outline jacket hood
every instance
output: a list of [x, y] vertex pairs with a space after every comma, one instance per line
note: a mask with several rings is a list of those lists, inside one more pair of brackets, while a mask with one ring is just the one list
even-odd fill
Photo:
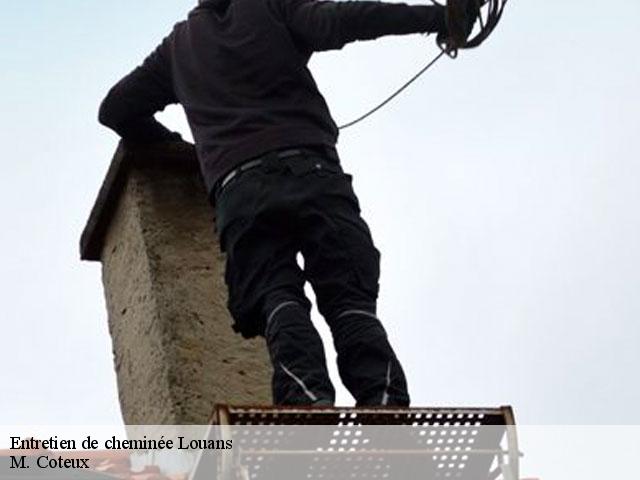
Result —
[[198, 0], [198, 6], [204, 8], [208, 7], [219, 8], [225, 8], [229, 4], [231, 0]]
[[219, 15], [223, 15], [227, 10], [232, 0], [198, 0], [198, 6], [191, 13], [196, 13], [200, 11], [207, 10], [211, 10], [215, 11]]

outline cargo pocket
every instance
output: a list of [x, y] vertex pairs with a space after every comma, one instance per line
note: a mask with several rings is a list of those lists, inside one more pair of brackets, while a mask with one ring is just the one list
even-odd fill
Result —
[[380, 262], [380, 253], [373, 243], [369, 229], [362, 219], [358, 219], [359, 221], [349, 225], [347, 229], [343, 230], [344, 235], [343, 240], [349, 252], [351, 262], [359, 287], [369, 296], [373, 299], [377, 298], [379, 290]]

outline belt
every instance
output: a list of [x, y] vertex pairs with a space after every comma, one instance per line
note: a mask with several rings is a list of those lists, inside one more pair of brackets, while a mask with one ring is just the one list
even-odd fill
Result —
[[218, 189], [220, 191], [229, 183], [236, 177], [240, 174], [246, 171], [257, 167], [263, 164], [263, 159], [259, 158], [245, 163], [233, 170], [224, 177], [220, 183]]
[[220, 192], [235, 178], [239, 175], [247, 171], [258, 167], [264, 164], [266, 160], [271, 158], [280, 159], [284, 159], [306, 154], [320, 155], [324, 155], [334, 160], [338, 161], [338, 155], [334, 148], [320, 147], [318, 148], [298, 148], [282, 150], [264, 155], [258, 158], [244, 163], [231, 171], [220, 181], [216, 190]]

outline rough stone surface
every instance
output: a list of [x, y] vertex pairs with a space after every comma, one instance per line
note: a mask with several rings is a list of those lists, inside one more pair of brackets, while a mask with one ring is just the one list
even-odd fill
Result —
[[224, 260], [215, 239], [212, 208], [207, 203], [203, 184], [197, 173], [164, 168], [136, 167], [130, 171], [105, 237], [102, 249], [103, 277], [122, 411], [126, 424], [208, 424], [214, 403], [255, 404], [271, 404], [270, 385], [271, 371], [263, 340], [248, 341], [233, 332], [226, 306], [226, 288], [223, 278]]

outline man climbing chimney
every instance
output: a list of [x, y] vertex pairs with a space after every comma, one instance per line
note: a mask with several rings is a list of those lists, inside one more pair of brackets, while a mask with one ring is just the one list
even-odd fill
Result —
[[[441, 5], [418, 6], [373, 2], [339, 2], [308, 0], [201, 0], [185, 21], [180, 22], [143, 63], [112, 88], [100, 107], [99, 120], [131, 143], [158, 143], [182, 140], [179, 134], [168, 130], [154, 119], [154, 114], [173, 102], [182, 104], [195, 140], [200, 166], [215, 213], [216, 228], [226, 259], [225, 279], [229, 290], [228, 306], [234, 321], [233, 328], [245, 337], [264, 336], [274, 368], [273, 395], [275, 405], [333, 405], [336, 396], [327, 371], [323, 344], [310, 319], [310, 304], [302, 287], [309, 280], [316, 294], [318, 306], [333, 334], [341, 379], [360, 406], [410, 404], [405, 376], [376, 312], [380, 260], [351, 185], [351, 177], [343, 172], [336, 148], [338, 130], [307, 66], [313, 52], [342, 48], [347, 43], [390, 35], [434, 32], [446, 38], [453, 24], [468, 37], [478, 13], [477, 0], [456, 0], [460, 18], [449, 18]], [[298, 252], [304, 256], [304, 270], [297, 263]]]

